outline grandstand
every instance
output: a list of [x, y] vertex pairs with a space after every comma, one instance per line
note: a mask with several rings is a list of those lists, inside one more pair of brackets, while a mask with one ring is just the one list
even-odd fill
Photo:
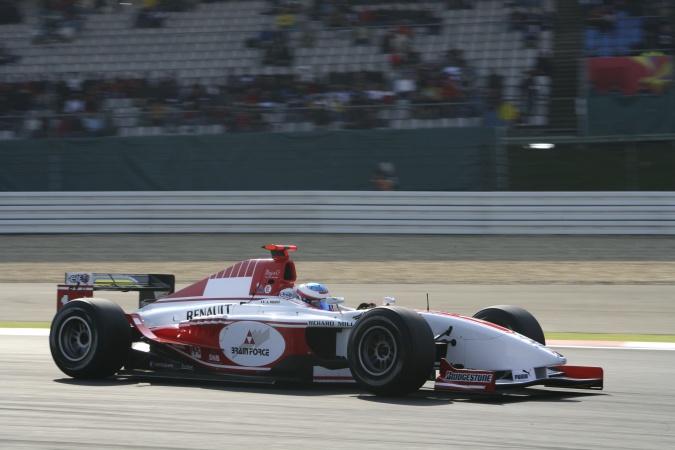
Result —
[[[106, 94], [95, 114], [108, 123], [106, 135], [133, 136], [184, 133], [221, 133], [231, 131], [295, 131], [390, 128], [394, 129], [510, 125], [498, 119], [500, 105], [491, 101], [487, 79], [493, 71], [503, 77], [503, 90], [495, 101], [507, 102], [522, 112], [517, 126], [546, 126], [549, 122], [550, 73], [535, 72], [530, 81], [533, 98], [528, 98], [523, 87], [526, 74], [536, 69], [539, 55], [554, 52], [555, 29], [543, 27], [536, 30], [536, 45], [527, 44], [527, 28], [516, 29], [509, 22], [510, 5], [501, 0], [476, 0], [472, 8], [449, 8], [446, 1], [406, 2], [354, 2], [354, 15], [367, 11], [400, 12], [423, 11], [438, 22], [403, 24], [413, 29], [409, 45], [415, 64], [395, 64], [390, 52], [383, 52], [381, 42], [385, 34], [401, 24], [369, 25], [365, 41], [356, 45], [353, 36], [365, 27], [353, 23], [346, 27], [333, 26], [312, 13], [312, 0], [297, 1], [305, 8], [296, 12], [296, 26], [284, 32], [293, 62], [283, 65], [266, 63], [266, 50], [250, 44], [263, 30], [278, 30], [276, 14], [268, 12], [273, 1], [243, 0], [199, 3], [183, 12], [167, 12], [161, 26], [144, 29], [135, 26], [141, 5], [132, 4], [85, 13], [81, 31], [65, 36], [41, 34], [44, 18], [31, 3], [23, 4], [23, 23], [0, 25], [0, 41], [5, 43], [6, 52], [21, 58], [15, 63], [0, 65], [0, 74], [9, 85], [27, 80], [66, 79], [74, 76], [84, 79], [134, 78], [143, 79], [169, 77], [177, 81], [183, 93], [194, 85], [232, 93], [232, 80], [246, 78], [296, 84], [301, 81], [320, 84], [322, 88], [301, 99], [247, 101], [246, 90], [221, 100], [220, 109], [210, 105], [209, 113], [190, 114], [195, 103], [162, 105], [162, 114], [202, 119], [189, 121], [180, 118], [168, 124], [150, 121], [154, 106], [148, 99]], [[418, 77], [422, 67], [434, 80], [454, 77], [444, 64], [449, 50], [458, 49], [466, 65], [459, 69], [472, 72], [471, 79], [454, 79], [461, 93], [450, 101], [427, 95], [426, 88], [437, 95], [442, 86], [417, 84], [418, 97], [396, 89], [397, 82], [412, 72]], [[63, 115], [63, 105], [51, 103], [37, 111], [5, 110], [6, 120], [0, 122], [0, 137], [7, 139], [54, 136], [50, 129], [46, 134], [34, 134], [35, 121]], [[377, 74], [376, 81], [363, 86], [335, 86], [341, 74], [352, 80], [357, 73]], [[555, 11], [554, 0], [541, 1], [542, 10]], [[335, 105], [334, 99], [347, 90], [352, 98]], [[305, 32], [311, 31], [311, 46], [304, 41]], [[317, 110], [327, 110], [328, 118], [323, 120]], [[355, 95], [364, 101], [354, 101]]]

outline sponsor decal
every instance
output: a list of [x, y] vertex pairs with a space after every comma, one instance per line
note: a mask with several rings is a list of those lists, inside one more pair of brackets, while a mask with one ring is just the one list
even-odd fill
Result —
[[281, 269], [275, 270], [277, 271], [272, 271], [268, 269], [266, 269], [264, 275], [265, 278], [277, 278], [279, 277], [281, 273]]
[[170, 363], [162, 362], [150, 361], [149, 366], [150, 368], [165, 369], [172, 369], [175, 367], [174, 364]]
[[201, 351], [201, 347], [193, 346], [192, 346], [190, 350], [191, 355], [195, 358], [200, 359], [201, 359], [202, 355]]
[[208, 360], [214, 362], [220, 362], [220, 358], [218, 354], [209, 354]]
[[187, 321], [198, 317], [213, 316], [218, 315], [229, 314], [229, 309], [230, 305], [226, 304], [222, 304], [220, 305], [216, 305], [187, 311], [186, 315]]
[[272, 290], [272, 286], [270, 285], [266, 285], [264, 288], [264, 292], [267, 294], [269, 294]]
[[310, 327], [351, 327], [354, 325], [350, 322], [343, 321], [321, 320], [309, 320], [307, 325]]
[[444, 379], [448, 381], [458, 381], [468, 383], [491, 383], [493, 375], [491, 374], [460, 373], [451, 371], [447, 371]]
[[225, 326], [221, 331], [219, 339], [221, 348], [225, 356], [235, 363], [244, 366], [264, 366], [277, 360], [285, 352], [285, 342], [283, 336], [275, 329], [264, 323], [244, 321]]
[[516, 371], [512, 371], [514, 381], [526, 381], [530, 379], [532, 370], [531, 368], [529, 371], [525, 370]]
[[[263, 347], [261, 345], [269, 339], [269, 329], [262, 332], [257, 331], [254, 339], [254, 334], [249, 329], [248, 333], [243, 342], [239, 347], [231, 347], [232, 355], [256, 355], [269, 356], [269, 348]], [[259, 344], [256, 344], [256, 339]]]
[[279, 304], [282, 302], [279, 300], [261, 300], [260, 303], [263, 304]]
[[93, 278], [93, 274], [89, 273], [70, 273], [70, 272], [66, 274], [66, 284], [73, 285], [88, 285]]
[[179, 364], [179, 365], [171, 363], [165, 362], [150, 361], [149, 366], [152, 369], [169, 369], [190, 370], [194, 370], [194, 366], [186, 364]]
[[283, 290], [279, 293], [279, 297], [282, 299], [288, 300], [296, 298], [296, 295], [294, 290], [289, 288]]

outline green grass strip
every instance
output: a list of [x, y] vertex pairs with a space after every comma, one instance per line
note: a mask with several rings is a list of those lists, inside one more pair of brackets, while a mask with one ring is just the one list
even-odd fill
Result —
[[51, 322], [0, 322], [0, 328], [50, 328]]
[[634, 342], [675, 342], [675, 335], [655, 335], [633, 334], [617, 334], [583, 333], [545, 333], [546, 340], [558, 340], [581, 341], [611, 341]]

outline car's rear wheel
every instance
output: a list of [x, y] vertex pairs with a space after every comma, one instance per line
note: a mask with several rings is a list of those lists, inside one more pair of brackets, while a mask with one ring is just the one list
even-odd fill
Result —
[[544, 345], [545, 345], [545, 338], [544, 333], [539, 323], [533, 315], [526, 310], [520, 307], [508, 305], [498, 305], [479, 310], [473, 317], [495, 324], [514, 331]]
[[351, 372], [358, 384], [371, 393], [382, 396], [402, 396], [418, 390], [426, 381], [433, 369], [435, 357], [434, 337], [430, 327], [426, 320], [416, 312], [402, 307], [379, 307], [367, 311], [356, 323], [350, 335], [348, 345], [348, 358]]
[[53, 319], [50, 334], [50, 350], [54, 361], [61, 371], [74, 378], [103, 378], [113, 375], [125, 364], [129, 356], [131, 336], [131, 328], [123, 310], [116, 304], [108, 300], [91, 298], [71, 301], [62, 307]]

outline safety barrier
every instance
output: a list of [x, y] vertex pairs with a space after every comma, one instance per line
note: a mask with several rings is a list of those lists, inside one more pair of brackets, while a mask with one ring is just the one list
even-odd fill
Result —
[[195, 192], [71, 192], [49, 193], [40, 192], [0, 193], [0, 233], [8, 234], [29, 233], [347, 233], [424, 234], [675, 234], [675, 192], [457, 192], [275, 191]]

